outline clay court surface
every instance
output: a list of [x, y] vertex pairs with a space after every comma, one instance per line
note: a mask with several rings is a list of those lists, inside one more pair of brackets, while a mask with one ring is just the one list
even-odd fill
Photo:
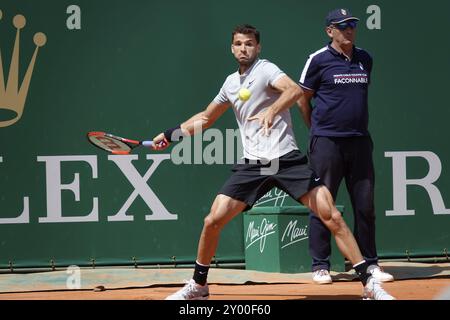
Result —
[[[52, 271], [16, 274], [12, 273], [0, 273], [0, 300], [162, 300], [168, 295], [182, 287], [183, 281], [192, 277], [192, 269], [188, 268], [162, 269], [140, 268], [98, 268], [94, 269], [80, 269], [80, 289], [68, 289], [67, 284], [69, 275], [66, 269]], [[360, 300], [362, 287], [352, 271], [346, 272], [332, 272], [334, 283], [327, 285], [317, 285], [312, 282], [310, 273], [288, 274], [263, 272], [247, 270], [212, 268], [209, 275], [210, 288], [210, 300]], [[385, 289], [399, 300], [431, 300], [442, 298], [444, 293], [446, 299], [450, 299], [450, 263], [434, 263], [385, 262], [382, 266], [395, 277], [397, 281], [384, 284]]]
[[[328, 285], [316, 285], [311, 283], [291, 284], [268, 284], [246, 285], [210, 285], [210, 300], [356, 300], [360, 299], [361, 285], [358, 281], [341, 281]], [[57, 291], [42, 292], [8, 293], [0, 294], [0, 299], [6, 300], [19, 300], [23, 299], [30, 300], [96, 300], [161, 300], [179, 288], [179, 286], [124, 289], [117, 289], [101, 291], [87, 290]], [[402, 300], [433, 300], [445, 289], [450, 286], [450, 278], [439, 278], [435, 279], [421, 279], [401, 280], [383, 285], [394, 296]]]

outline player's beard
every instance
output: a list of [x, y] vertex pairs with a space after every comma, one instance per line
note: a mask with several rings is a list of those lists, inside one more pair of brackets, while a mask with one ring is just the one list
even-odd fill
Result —
[[250, 60], [241, 60], [237, 59], [238, 64], [239, 62], [240, 67], [248, 68], [256, 61], [257, 57], [256, 56], [254, 57]]

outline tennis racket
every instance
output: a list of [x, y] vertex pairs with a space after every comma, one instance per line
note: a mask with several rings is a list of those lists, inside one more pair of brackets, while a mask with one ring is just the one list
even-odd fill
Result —
[[[129, 139], [121, 137], [108, 133], [96, 131], [92, 131], [87, 133], [87, 137], [90, 143], [99, 148], [113, 154], [121, 155], [130, 154], [133, 149], [140, 146], [149, 147], [153, 147], [153, 141], [141, 141]], [[161, 144], [165, 144], [165, 142], [161, 142]]]

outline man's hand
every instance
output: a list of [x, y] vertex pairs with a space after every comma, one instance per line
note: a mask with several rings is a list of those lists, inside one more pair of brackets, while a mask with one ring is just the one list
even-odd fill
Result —
[[164, 133], [160, 133], [160, 134], [156, 136], [153, 140], [153, 149], [156, 150], [160, 151], [166, 149], [169, 145], [170, 144], [167, 140], [164, 135]]
[[260, 124], [264, 131], [264, 136], [269, 136], [270, 132], [270, 129], [273, 125], [275, 114], [271, 111], [271, 107], [266, 109], [253, 116], [247, 118], [248, 121], [258, 120], [259, 124]]

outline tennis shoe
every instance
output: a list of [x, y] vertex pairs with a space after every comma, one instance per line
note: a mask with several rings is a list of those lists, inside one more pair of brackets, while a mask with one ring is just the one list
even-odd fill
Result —
[[388, 293], [382, 288], [380, 280], [376, 279], [372, 275], [368, 280], [363, 292], [362, 299], [365, 300], [396, 300], [395, 298]]
[[330, 274], [328, 270], [324, 269], [320, 269], [313, 272], [313, 279], [314, 283], [319, 284], [330, 284], [332, 283], [332, 279]]
[[203, 286], [198, 284], [192, 279], [187, 281], [184, 287], [178, 291], [173, 294], [168, 296], [165, 300], [207, 300], [209, 297], [209, 289], [207, 283]]
[[394, 281], [394, 277], [390, 274], [384, 271], [380, 266], [376, 265], [370, 265], [367, 270], [375, 279], [377, 279], [382, 282], [390, 282]]

